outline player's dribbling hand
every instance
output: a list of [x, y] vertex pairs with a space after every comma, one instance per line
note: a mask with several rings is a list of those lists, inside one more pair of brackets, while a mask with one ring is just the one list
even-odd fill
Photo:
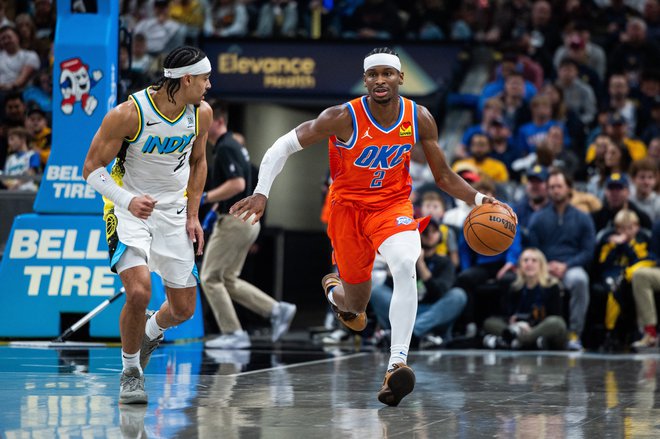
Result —
[[513, 210], [509, 205], [491, 197], [485, 197], [482, 202], [485, 204], [485, 203], [496, 204], [501, 206], [505, 208], [509, 213], [514, 220], [516, 227], [518, 223], [518, 219], [517, 216]]
[[235, 203], [230, 209], [229, 213], [246, 222], [249, 218], [253, 218], [251, 222], [252, 225], [256, 224], [263, 215], [265, 210], [267, 199], [263, 194], [254, 194]]
[[129, 204], [128, 209], [135, 217], [142, 219], [148, 219], [155, 207], [157, 201], [148, 195], [141, 195], [133, 198]]

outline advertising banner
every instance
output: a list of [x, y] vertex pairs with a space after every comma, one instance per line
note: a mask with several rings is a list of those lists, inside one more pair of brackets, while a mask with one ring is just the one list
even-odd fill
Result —
[[[298, 96], [311, 98], [352, 97], [365, 93], [362, 79], [364, 58], [374, 47], [378, 47], [378, 42], [342, 42], [272, 42], [264, 43], [252, 41], [241, 42], [222, 40], [207, 40], [202, 47], [214, 66], [211, 80], [213, 92], [226, 97], [260, 97], [265, 99]], [[407, 43], [393, 46], [400, 57], [405, 78], [400, 94], [414, 99], [430, 96], [442, 91], [453, 74], [461, 49], [460, 45], [450, 45]]]

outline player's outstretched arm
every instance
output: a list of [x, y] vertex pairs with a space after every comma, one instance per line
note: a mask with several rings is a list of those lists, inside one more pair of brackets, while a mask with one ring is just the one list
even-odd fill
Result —
[[427, 161], [434, 176], [435, 181], [438, 186], [453, 197], [461, 199], [469, 205], [488, 203], [494, 203], [501, 204], [506, 207], [514, 218], [517, 218], [509, 206], [492, 198], [479, 193], [462, 178], [451, 169], [442, 150], [439, 145], [438, 140], [438, 131], [437, 124], [427, 108], [418, 105], [418, 114], [419, 140], [422, 145]]
[[348, 139], [352, 134], [352, 122], [350, 114], [344, 105], [327, 108], [315, 119], [304, 122], [294, 129], [279, 138], [267, 151], [262, 160], [260, 167], [257, 187], [255, 189], [254, 194], [235, 203], [230, 209], [230, 213], [246, 221], [251, 217], [254, 225], [264, 214], [269, 193], [275, 178], [283, 168], [289, 156], [294, 153], [312, 145], [323, 141], [333, 134], [342, 139]]
[[131, 101], [126, 101], [109, 112], [104, 118], [91, 143], [83, 168], [83, 176], [90, 185], [100, 193], [118, 206], [127, 209], [135, 216], [142, 219], [148, 219], [157, 201], [148, 195], [138, 194], [132, 194], [118, 185], [107, 172], [106, 167], [117, 155], [125, 139], [134, 139], [140, 129], [140, 122], [135, 104]]
[[208, 137], [208, 131], [213, 119], [212, 108], [204, 101], [202, 101], [198, 110], [199, 122], [199, 130], [196, 138], [193, 144], [189, 161], [190, 167], [190, 173], [187, 188], [187, 198], [188, 196], [186, 229], [190, 239], [196, 244], [198, 257], [203, 253], [204, 245], [204, 234], [198, 216], [198, 212], [201, 198], [204, 186], [207, 176], [206, 145]]

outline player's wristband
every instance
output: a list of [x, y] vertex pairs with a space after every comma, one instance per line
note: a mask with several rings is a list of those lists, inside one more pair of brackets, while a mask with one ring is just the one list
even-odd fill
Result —
[[104, 167], [100, 167], [89, 174], [86, 180], [86, 182], [102, 195], [119, 207], [127, 209], [134, 195], [121, 187], [117, 184]]
[[478, 206], [482, 205], [483, 203], [483, 199], [486, 198], [486, 195], [482, 193], [478, 192], [477, 192], [475, 196], [475, 205]]

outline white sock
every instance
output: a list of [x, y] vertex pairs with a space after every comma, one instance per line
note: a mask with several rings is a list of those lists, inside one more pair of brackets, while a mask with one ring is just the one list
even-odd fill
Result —
[[133, 354], [128, 354], [122, 350], [121, 352], [122, 360], [122, 366], [124, 371], [132, 367], [137, 367], [142, 375], [143, 372], [139, 362], [140, 355], [140, 350]]
[[391, 328], [391, 353], [388, 370], [392, 364], [400, 362], [406, 364], [408, 351], [416, 317], [418, 301], [417, 290], [417, 283], [415, 265], [421, 251], [420, 234], [416, 231], [404, 231], [391, 236], [379, 247], [379, 251], [384, 257], [389, 267], [393, 277], [393, 293], [390, 305], [389, 316]]
[[162, 335], [166, 328], [162, 328], [157, 324], [156, 317], [158, 313], [157, 311], [152, 317], [148, 319], [146, 325], [145, 329], [145, 333], [150, 340], [154, 340]]
[[399, 363], [407, 364], [408, 349], [408, 345], [396, 345], [392, 344], [390, 350], [391, 352], [387, 368], [390, 369], [394, 364]]

